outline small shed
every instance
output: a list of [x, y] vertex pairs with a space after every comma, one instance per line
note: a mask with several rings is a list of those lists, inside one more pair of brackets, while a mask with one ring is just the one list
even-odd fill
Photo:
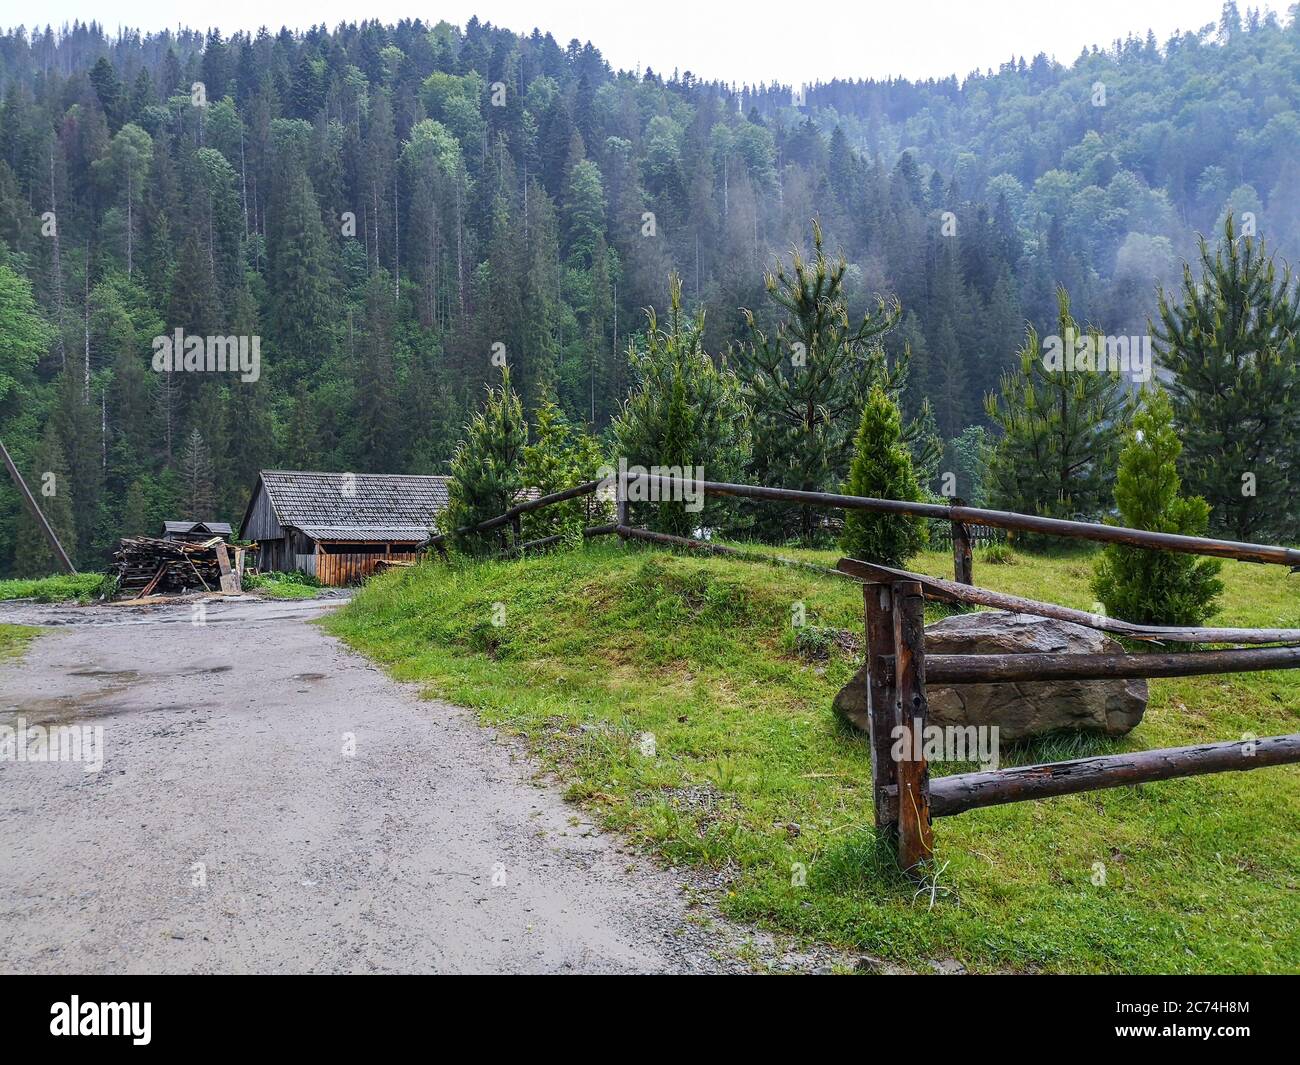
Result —
[[166, 540], [189, 542], [202, 542], [210, 540], [216, 535], [226, 541], [230, 541], [233, 533], [232, 526], [227, 522], [165, 521], [161, 537]]
[[326, 472], [264, 470], [260, 473], [241, 526], [242, 539], [256, 543], [256, 564], [261, 571], [301, 571], [315, 576], [323, 585], [342, 586], [373, 575], [381, 560], [418, 561], [436, 527], [437, 518], [449, 503], [448, 477], [428, 475], [391, 475]]

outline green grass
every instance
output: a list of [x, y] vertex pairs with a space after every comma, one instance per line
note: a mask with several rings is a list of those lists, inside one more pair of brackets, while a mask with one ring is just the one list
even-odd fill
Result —
[[319, 594], [320, 586], [313, 580], [300, 573], [285, 573], [251, 574], [245, 577], [243, 584], [244, 590], [274, 599], [310, 599]]
[[[924, 967], [927, 959], [955, 957], [974, 970], [1078, 972], [1279, 972], [1300, 970], [1300, 767], [1220, 774], [984, 809], [935, 822], [939, 888], [933, 908], [895, 869], [873, 840], [867, 745], [837, 725], [829, 704], [857, 664], [824, 630], [861, 631], [861, 592], [854, 584], [797, 569], [606, 543], [520, 562], [425, 566], [376, 578], [326, 625], [404, 679], [422, 682], [430, 694], [474, 707], [485, 721], [523, 735], [574, 800], [669, 861], [724, 872], [730, 884], [719, 901], [729, 916]], [[1154, 681], [1146, 720], [1125, 739], [1052, 738], [1013, 751], [1004, 764], [1300, 730], [1300, 672]], [[1087, 554], [1043, 558], [1015, 553], [1010, 564], [982, 565], [977, 551], [975, 578], [987, 586], [1086, 609], [1092, 605]], [[1300, 626], [1300, 580], [1279, 568], [1228, 563], [1222, 624]], [[950, 574], [950, 556], [929, 551], [912, 568], [938, 575]], [[819, 635], [797, 642], [790, 616], [799, 601]], [[835, 552], [782, 552], [831, 563]], [[795, 863], [806, 867], [806, 884], [792, 884]], [[654, 756], [641, 753], [644, 733], [654, 736]]]
[[0, 660], [19, 656], [24, 650], [29, 642], [42, 631], [39, 627], [0, 623]]
[[43, 603], [58, 602], [72, 600], [87, 602], [97, 597], [105, 576], [97, 573], [79, 573], [74, 575], [62, 574], [34, 579], [22, 579], [0, 580], [0, 601], [31, 598]]

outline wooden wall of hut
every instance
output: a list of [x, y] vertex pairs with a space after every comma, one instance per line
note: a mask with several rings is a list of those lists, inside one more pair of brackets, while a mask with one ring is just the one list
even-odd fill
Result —
[[419, 562], [423, 557], [423, 551], [400, 551], [357, 553], [326, 553], [320, 550], [315, 557], [315, 575], [320, 583], [327, 586], [342, 586], [359, 582], [374, 574], [380, 560], [386, 559], [402, 562]]

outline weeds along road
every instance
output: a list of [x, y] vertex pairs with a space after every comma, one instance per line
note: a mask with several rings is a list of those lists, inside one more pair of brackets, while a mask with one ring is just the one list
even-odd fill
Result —
[[0, 661], [0, 726], [102, 725], [104, 760], [98, 773], [77, 764], [0, 759], [0, 972], [540, 972], [709, 971], [737, 964], [715, 960], [728, 936], [692, 914], [679, 880], [640, 861], [535, 780], [526, 759], [459, 708], [420, 699], [309, 623], [339, 599], [292, 602], [231, 600], [206, 604], [206, 624], [193, 624], [190, 604], [135, 608], [0, 604], [0, 621], [49, 626], [20, 659]]

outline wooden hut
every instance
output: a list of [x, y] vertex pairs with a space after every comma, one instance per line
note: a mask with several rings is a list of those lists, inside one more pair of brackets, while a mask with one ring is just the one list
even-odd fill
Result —
[[373, 574], [381, 560], [415, 561], [422, 557], [426, 543], [435, 530], [438, 515], [449, 505], [447, 476], [389, 475], [267, 470], [260, 473], [242, 523], [241, 538], [256, 543], [256, 564], [261, 571], [301, 571], [315, 576], [322, 584], [339, 586], [355, 582]]
[[214, 537], [220, 537], [228, 543], [231, 539], [233, 531], [231, 525], [225, 522], [165, 521], [161, 535], [164, 540], [187, 542], [206, 542]]

